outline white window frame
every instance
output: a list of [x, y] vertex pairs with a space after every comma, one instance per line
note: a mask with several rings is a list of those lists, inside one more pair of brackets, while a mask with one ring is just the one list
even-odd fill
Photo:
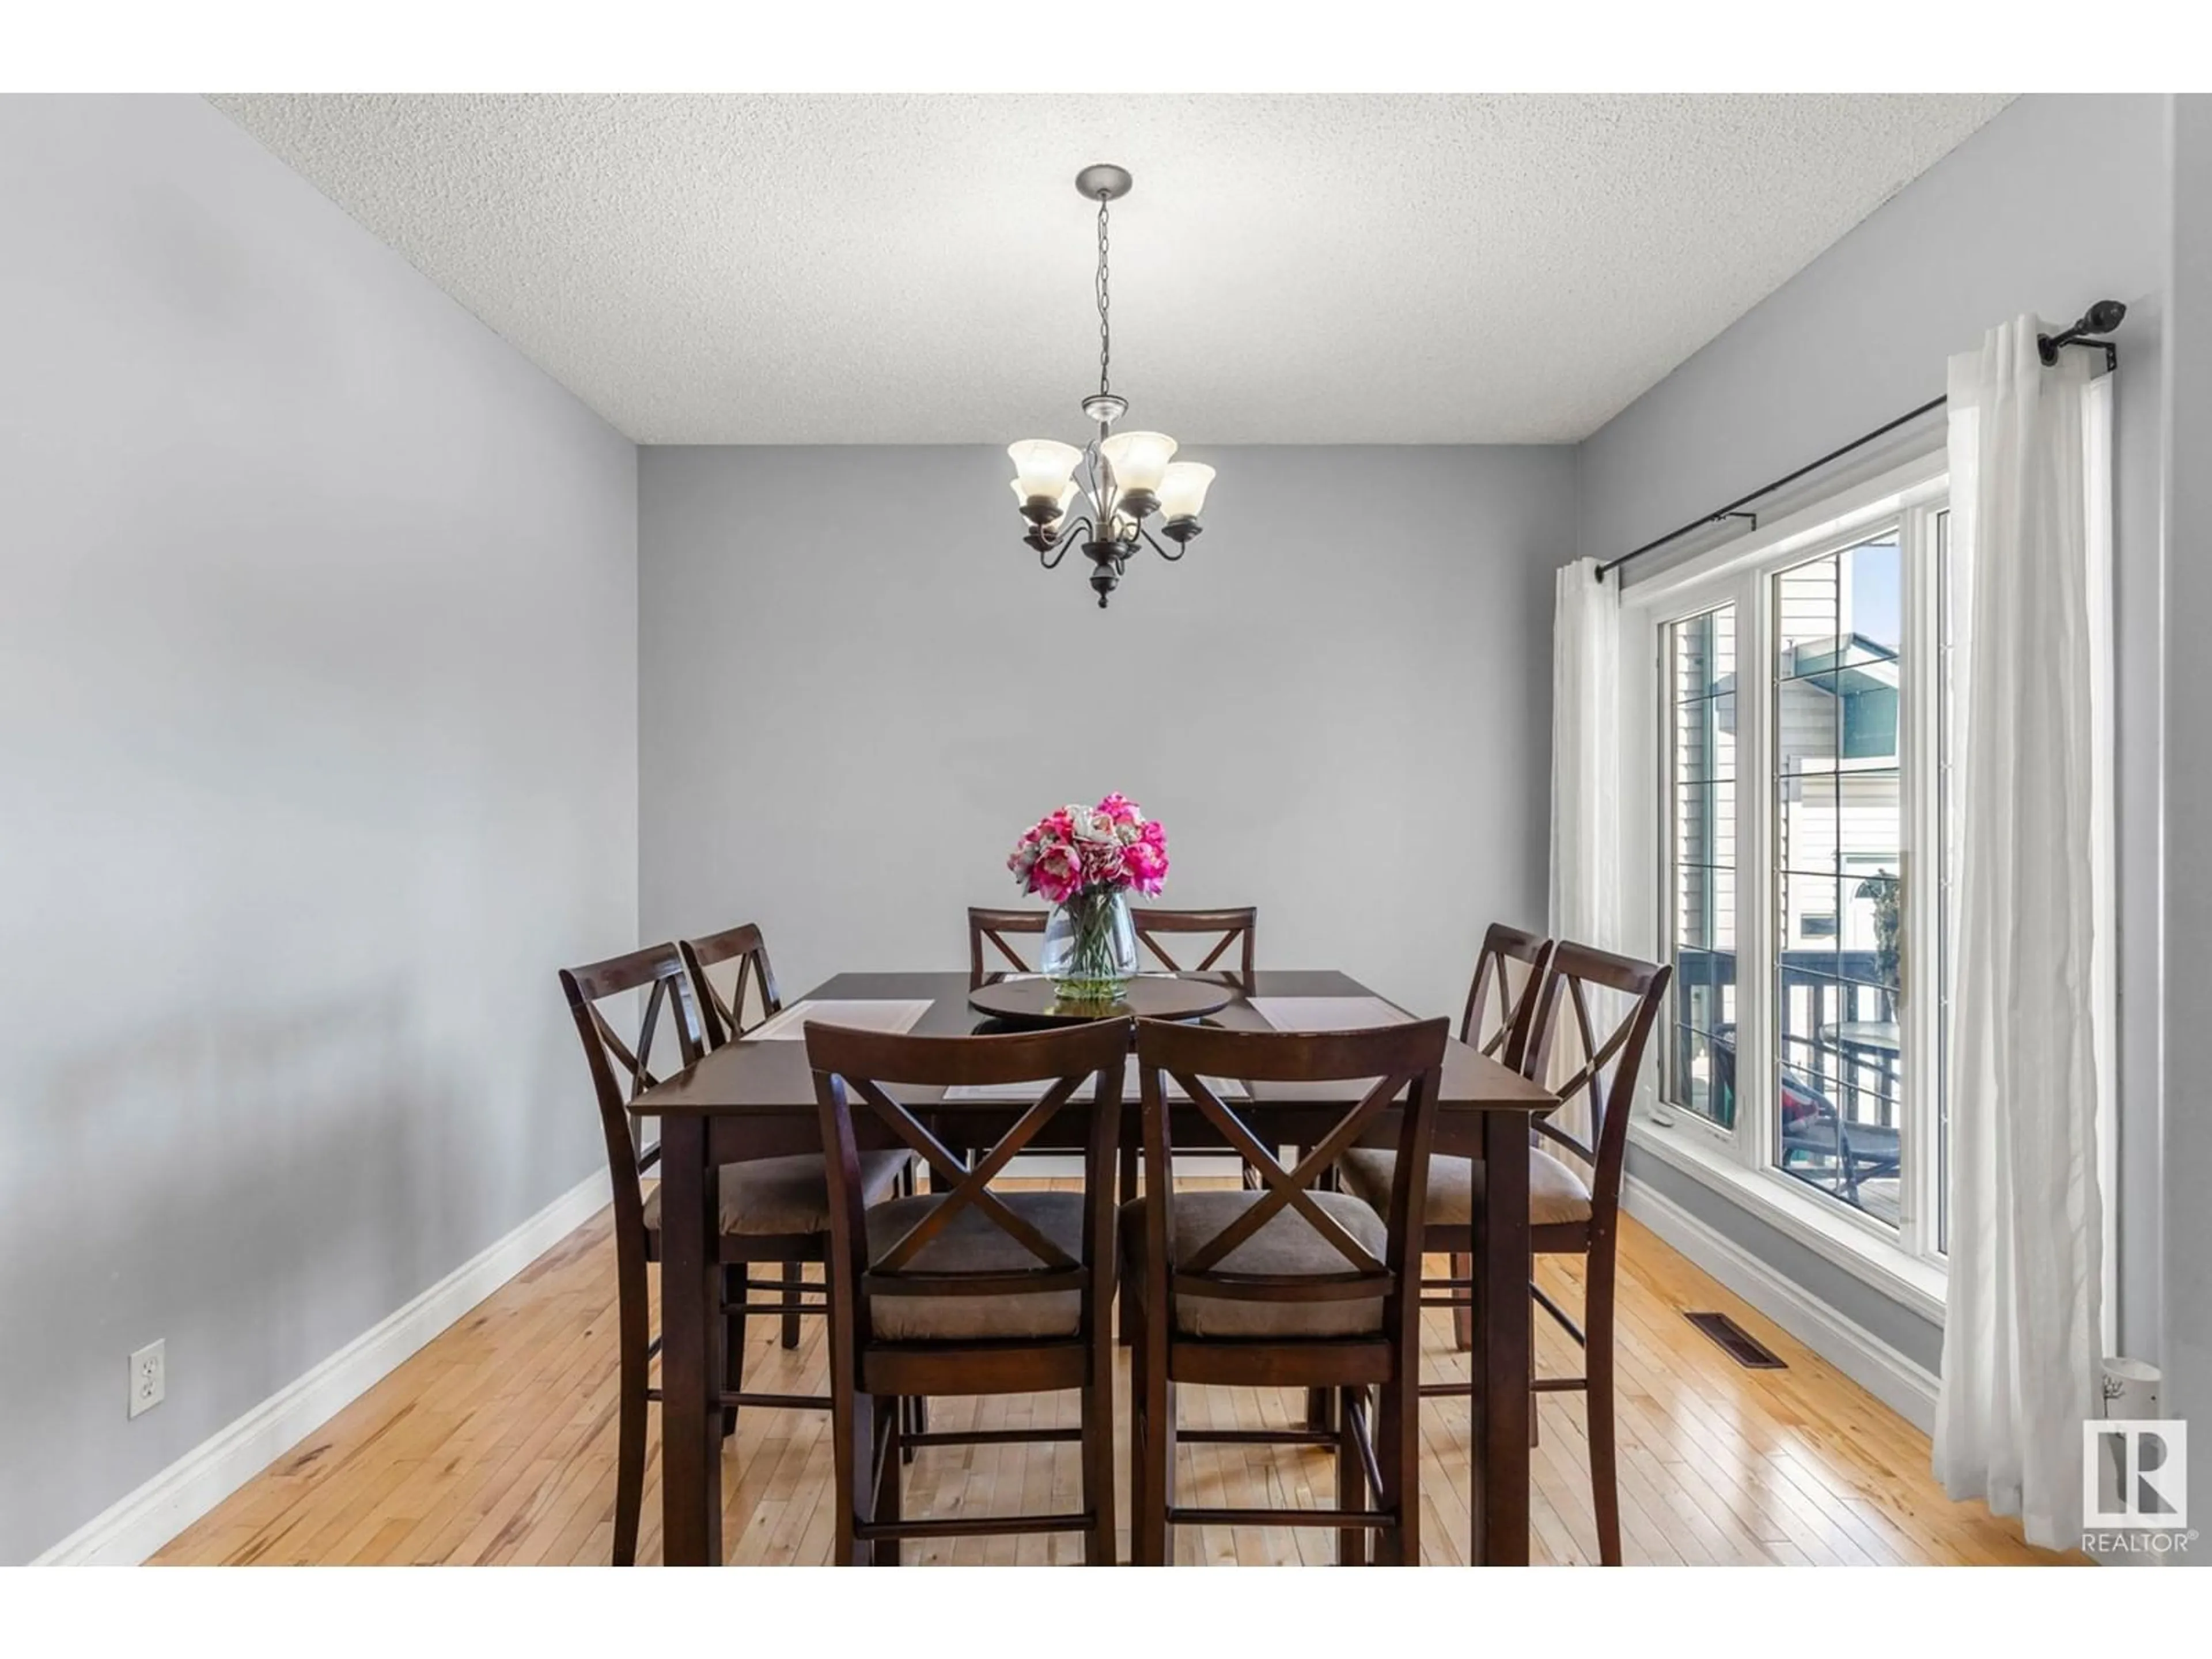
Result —
[[[1649, 668], [1622, 674], [1623, 798], [1632, 849], [1623, 874], [1629, 947], [1660, 960], [1669, 935], [1665, 733], [1672, 693], [1662, 686], [1664, 626], [1732, 603], [1736, 607], [1736, 1112], [1733, 1130], [1657, 1100], [1656, 1067], [1650, 1068], [1630, 1127], [1633, 1144], [1717, 1190], [1829, 1261], [1935, 1321], [1942, 1318], [1948, 1271], [1937, 1245], [1936, 916], [1938, 798], [1932, 783], [1936, 756], [1935, 514], [1948, 501], [1947, 457], [1939, 447], [1623, 590], [1623, 660]], [[1900, 1225], [1893, 1229], [1775, 1168], [1773, 883], [1773, 576], [1778, 570], [1855, 544], [1893, 522], [1900, 527], [1903, 618], [1907, 649], [1899, 726], [1901, 869], [1906, 892], [1909, 992], [1900, 1008], [1909, 1117], [1899, 1185]]]

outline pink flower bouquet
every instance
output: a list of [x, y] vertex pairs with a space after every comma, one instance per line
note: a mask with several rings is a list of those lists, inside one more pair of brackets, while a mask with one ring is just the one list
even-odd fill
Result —
[[1160, 821], [1146, 819], [1140, 807], [1116, 792], [1093, 806], [1070, 805], [1054, 810], [1024, 834], [1006, 861], [1019, 886], [1058, 907], [1083, 893], [1132, 890], [1147, 897], [1160, 894], [1169, 869], [1165, 830]]
[[1041, 970], [1056, 981], [1062, 999], [1084, 1002], [1112, 1001], [1137, 971], [1136, 941], [1127, 899], [1130, 890], [1149, 898], [1160, 894], [1169, 869], [1165, 829], [1118, 792], [1090, 806], [1072, 804], [1054, 810], [1024, 834], [1006, 861], [1019, 886], [1053, 904], [1040, 961]]

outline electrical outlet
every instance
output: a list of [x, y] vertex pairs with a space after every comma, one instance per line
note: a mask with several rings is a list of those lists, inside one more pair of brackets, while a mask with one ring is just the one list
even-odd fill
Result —
[[159, 1340], [130, 1355], [128, 1415], [134, 1419], [162, 1402], [166, 1395], [166, 1363], [165, 1340]]

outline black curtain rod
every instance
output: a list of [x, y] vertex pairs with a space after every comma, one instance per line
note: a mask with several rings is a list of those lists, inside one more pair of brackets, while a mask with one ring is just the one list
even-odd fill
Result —
[[[1790, 484], [1841, 458], [1947, 404], [1948, 397], [1937, 397], [1835, 448], [1814, 460], [1740, 497], [1723, 507], [1596, 568], [1595, 579], [1601, 583], [1607, 574], [1703, 527], [1734, 518], [1749, 519], [1756, 529], [1757, 514], [1743, 511], [1748, 504]], [[2115, 331], [2126, 313], [2123, 302], [2107, 300], [2096, 302], [2073, 326], [2056, 335], [2038, 335], [2039, 356], [2045, 366], [2056, 365], [2060, 349], [2075, 345], [2104, 351], [2108, 372], [2117, 367], [2117, 348], [2111, 340], [2100, 337]]]

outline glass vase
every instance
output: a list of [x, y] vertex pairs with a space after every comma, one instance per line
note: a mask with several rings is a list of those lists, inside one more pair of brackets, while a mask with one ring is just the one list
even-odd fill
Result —
[[1138, 969], [1138, 947], [1126, 890], [1096, 890], [1078, 893], [1054, 909], [1048, 921], [1040, 960], [1040, 971], [1054, 981], [1057, 994], [1064, 1002], [1116, 1002]]

